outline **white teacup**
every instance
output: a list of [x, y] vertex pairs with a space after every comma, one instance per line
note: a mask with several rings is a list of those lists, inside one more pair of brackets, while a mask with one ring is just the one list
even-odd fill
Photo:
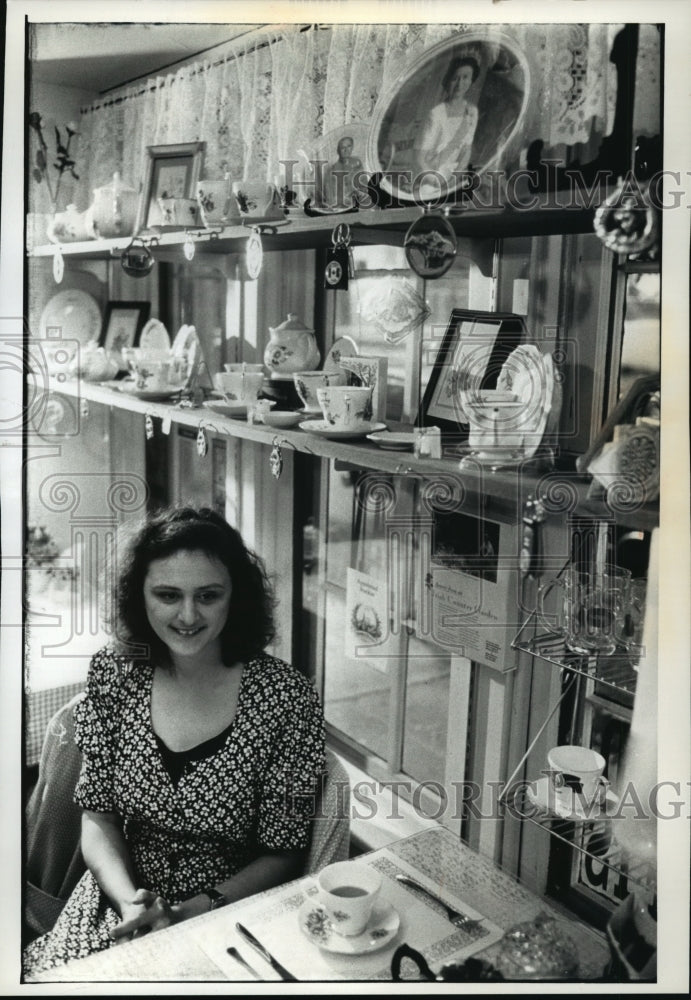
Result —
[[180, 198], [158, 198], [158, 203], [161, 213], [163, 225], [186, 226], [198, 226], [198, 217], [199, 208], [196, 199]]
[[317, 389], [317, 397], [326, 422], [337, 430], [355, 430], [364, 429], [371, 424], [373, 411], [372, 406], [372, 387], [354, 386], [330, 386]]
[[319, 902], [325, 910], [336, 932], [344, 936], [356, 936], [363, 932], [370, 918], [374, 904], [380, 890], [382, 880], [380, 874], [369, 866], [357, 861], [335, 862], [325, 867], [316, 878]]
[[230, 372], [219, 372], [214, 377], [214, 385], [224, 396], [227, 402], [250, 404], [256, 402], [264, 382], [264, 376], [262, 372], [253, 372], [234, 371]]
[[181, 386], [183, 378], [175, 367], [173, 361], [168, 359], [164, 360], [158, 360], [148, 360], [134, 361], [132, 366], [134, 375], [136, 389], [148, 391], [165, 391]]
[[563, 745], [551, 749], [548, 753], [548, 762], [550, 770], [550, 783], [552, 792], [561, 798], [574, 796], [585, 805], [591, 804], [598, 797], [605, 792], [608, 783], [603, 774], [606, 762], [603, 756], [590, 748], [576, 745]]
[[321, 407], [317, 395], [317, 389], [333, 386], [346, 386], [347, 378], [345, 372], [311, 371], [301, 371], [293, 374], [293, 379], [297, 393], [303, 403], [306, 412], [315, 413], [321, 412]]
[[236, 200], [239, 212], [243, 218], [252, 219], [272, 218], [276, 219], [284, 217], [279, 194], [275, 186], [271, 183], [258, 181], [235, 181], [232, 185], [233, 194]]

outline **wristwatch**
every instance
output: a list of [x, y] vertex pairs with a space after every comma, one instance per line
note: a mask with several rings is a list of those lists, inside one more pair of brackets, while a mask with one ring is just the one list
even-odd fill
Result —
[[228, 898], [214, 888], [210, 888], [204, 891], [204, 894], [208, 896], [210, 900], [210, 910], [214, 910], [228, 904]]

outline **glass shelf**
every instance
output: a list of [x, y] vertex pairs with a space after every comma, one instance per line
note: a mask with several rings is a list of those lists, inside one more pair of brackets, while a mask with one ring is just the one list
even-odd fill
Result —
[[626, 706], [632, 707], [636, 688], [637, 674], [631, 655], [623, 650], [610, 655], [597, 655], [590, 657], [568, 651], [562, 637], [549, 633], [540, 633], [532, 636], [528, 634], [532, 625], [536, 622], [536, 612], [532, 611], [511, 644], [512, 648], [542, 659], [556, 667], [595, 681], [595, 691], [600, 689], [605, 696], [621, 702]]
[[[650, 862], [635, 857], [616, 841], [617, 823], [626, 823], [625, 812], [617, 813], [617, 805], [608, 807], [608, 811], [584, 818], [562, 818], [535, 804], [528, 795], [527, 786], [523, 783], [517, 786], [510, 801], [510, 808], [513, 815], [540, 828], [552, 837], [594, 864], [608, 868], [616, 875], [625, 877], [630, 885], [641, 889], [653, 897], [656, 891], [656, 867]], [[599, 844], [598, 849], [592, 849], [592, 844]]]

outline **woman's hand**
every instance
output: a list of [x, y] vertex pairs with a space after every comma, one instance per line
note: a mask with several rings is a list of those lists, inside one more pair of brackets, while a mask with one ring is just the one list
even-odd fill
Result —
[[178, 917], [177, 909], [162, 897], [147, 889], [138, 889], [133, 898], [122, 906], [122, 920], [109, 934], [117, 942], [131, 939], [149, 932], [162, 929], [177, 921]]

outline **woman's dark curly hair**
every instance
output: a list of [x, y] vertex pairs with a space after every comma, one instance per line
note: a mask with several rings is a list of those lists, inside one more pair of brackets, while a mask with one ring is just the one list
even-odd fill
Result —
[[471, 56], [455, 57], [449, 65], [442, 81], [442, 90], [444, 95], [444, 99], [447, 100], [449, 95], [449, 88], [455, 74], [460, 67], [467, 66], [471, 67], [472, 71], [472, 84], [478, 79], [480, 72], [480, 66], [477, 60]]
[[262, 652], [275, 635], [273, 612], [274, 604], [273, 592], [261, 559], [246, 547], [240, 533], [210, 508], [184, 507], [159, 511], [147, 518], [130, 540], [120, 562], [113, 603], [117, 619], [115, 631], [120, 641], [126, 644], [145, 644], [151, 661], [169, 666], [170, 661], [167, 647], [151, 628], [145, 608], [144, 583], [151, 561], [165, 558], [179, 551], [200, 551], [223, 564], [230, 575], [232, 590], [228, 619], [220, 636], [223, 664], [230, 666], [239, 661], [246, 662]]

